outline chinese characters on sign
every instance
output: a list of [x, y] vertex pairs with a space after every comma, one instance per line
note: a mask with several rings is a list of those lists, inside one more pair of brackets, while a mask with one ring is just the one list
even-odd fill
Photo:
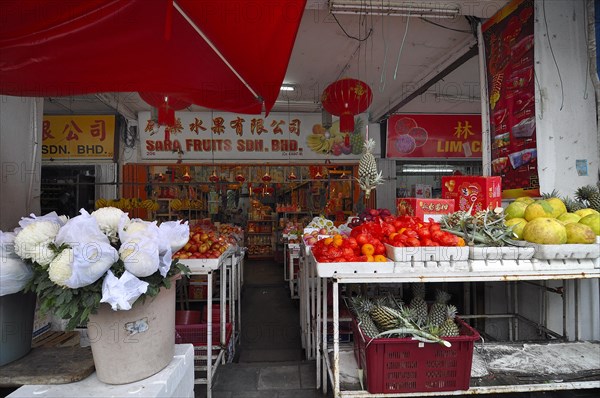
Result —
[[99, 160], [104, 159], [113, 160], [114, 154], [115, 115], [104, 115], [82, 116], [70, 115], [66, 116], [44, 116], [42, 128], [42, 159], [88, 159]]
[[399, 114], [389, 116], [387, 127], [387, 135], [386, 158], [481, 158], [481, 119], [480, 115], [459, 114], [455, 115], [428, 115], [420, 114], [416, 115]]
[[[211, 159], [214, 154], [215, 159], [232, 159], [281, 160], [304, 159], [311, 157], [319, 159], [326, 155], [304, 151], [307, 136], [313, 133], [313, 127], [322, 123], [320, 114], [305, 114], [298, 116], [272, 112], [268, 117], [242, 115], [226, 113], [175, 112], [176, 128], [167, 131], [150, 118], [150, 112], [141, 112], [139, 116], [141, 155], [143, 159], [173, 159], [173, 153], [180, 153], [183, 159], [192, 160]], [[349, 154], [357, 159], [360, 155]]]

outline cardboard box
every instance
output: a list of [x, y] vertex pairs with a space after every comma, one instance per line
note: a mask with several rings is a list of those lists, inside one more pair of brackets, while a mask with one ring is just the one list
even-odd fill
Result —
[[454, 200], [450, 199], [435, 199], [413, 198], [397, 198], [396, 202], [397, 214], [402, 215], [416, 216], [421, 218], [426, 222], [430, 217], [436, 221], [439, 221], [443, 214], [448, 214], [454, 212], [455, 206]]
[[479, 211], [489, 209], [493, 209], [501, 206], [501, 177], [497, 176], [492, 177], [470, 176], [446, 176], [442, 178], [442, 197], [446, 199], [451, 199], [455, 200], [455, 207], [456, 211], [460, 210], [467, 211], [472, 207], [473, 214]]
[[431, 185], [419, 184], [413, 184], [412, 187], [411, 192], [412, 190], [412, 196], [416, 198], [432, 198], [432, 187]]

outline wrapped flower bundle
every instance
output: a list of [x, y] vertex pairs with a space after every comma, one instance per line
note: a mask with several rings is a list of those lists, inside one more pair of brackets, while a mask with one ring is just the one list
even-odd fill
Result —
[[1, 279], [6, 288], [0, 295], [13, 293], [22, 289], [37, 293], [43, 312], [52, 311], [59, 317], [69, 320], [68, 329], [87, 323], [89, 314], [96, 311], [100, 303], [107, 303], [115, 310], [128, 310], [138, 298], [157, 295], [161, 287], [170, 288], [170, 277], [182, 272], [186, 275], [189, 270], [183, 265], [172, 259], [172, 255], [187, 243], [190, 227], [177, 221], [158, 223], [129, 218], [121, 209], [105, 207], [90, 213], [82, 209], [78, 216], [68, 219], [52, 213], [39, 217], [33, 216], [22, 219], [14, 233], [1, 233], [2, 243]]

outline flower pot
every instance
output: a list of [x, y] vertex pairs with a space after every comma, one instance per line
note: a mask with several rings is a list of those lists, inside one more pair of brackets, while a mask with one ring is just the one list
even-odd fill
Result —
[[125, 384], [144, 379], [157, 373], [167, 366], [171, 361], [174, 354], [175, 334], [175, 280], [171, 279], [171, 289], [162, 288], [156, 297], [147, 297], [144, 303], [141, 296], [129, 311], [113, 311], [109, 305], [102, 303], [96, 314], [90, 314], [88, 325], [88, 333], [98, 380], [108, 384]]
[[0, 297], [0, 326], [1, 330], [0, 347], [0, 366], [7, 364], [20, 358], [28, 354], [31, 349], [33, 327], [36, 298], [34, 293], [18, 293], [6, 295]]

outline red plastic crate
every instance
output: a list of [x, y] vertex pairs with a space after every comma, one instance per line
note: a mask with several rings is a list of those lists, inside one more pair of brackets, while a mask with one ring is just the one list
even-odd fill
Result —
[[[175, 325], [176, 330], [175, 337], [175, 344], [184, 344], [188, 343], [197, 346], [206, 346], [207, 340], [207, 323], [201, 323], [199, 324], [179, 325]], [[212, 323], [212, 345], [220, 345], [220, 325], [217, 323]], [[225, 328], [226, 331], [225, 346], [228, 346], [232, 331], [232, 323], [226, 323]]]
[[461, 319], [457, 318], [461, 336], [444, 338], [453, 345], [448, 348], [436, 343], [424, 343], [407, 338], [385, 338], [370, 340], [367, 346], [364, 335], [359, 329], [356, 320], [353, 321], [354, 342], [355, 354], [359, 367], [363, 368], [367, 386], [367, 390], [371, 393], [393, 393], [468, 390], [469, 388], [474, 342], [480, 338], [479, 333]]
[[[220, 323], [220, 304], [213, 304], [212, 307], [212, 322], [215, 323]], [[202, 310], [201, 320], [203, 324], [207, 322], [207, 314], [208, 310], [207, 309], [208, 305], [205, 305]], [[226, 304], [226, 321], [228, 320], [230, 316], [229, 306], [230, 305]]]
[[176, 310], [175, 325], [179, 325], [200, 324], [200, 315], [201, 315], [200, 311], [180, 310]]

